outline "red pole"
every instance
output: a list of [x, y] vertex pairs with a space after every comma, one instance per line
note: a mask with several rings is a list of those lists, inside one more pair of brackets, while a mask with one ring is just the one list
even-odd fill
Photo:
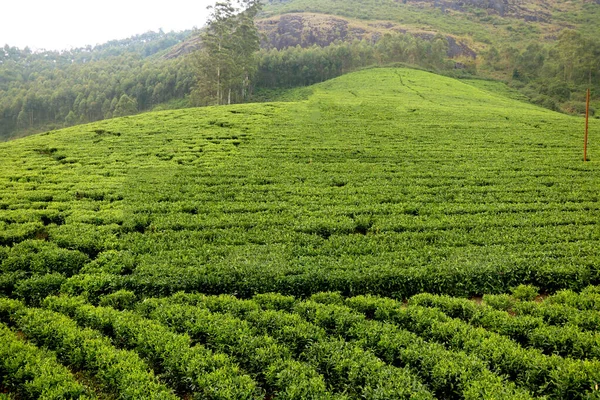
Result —
[[588, 128], [589, 112], [590, 94], [590, 90], [588, 87], [587, 91], [586, 100], [586, 112], [584, 142], [584, 162], [588, 161], [587, 160], [587, 154], [588, 134]]

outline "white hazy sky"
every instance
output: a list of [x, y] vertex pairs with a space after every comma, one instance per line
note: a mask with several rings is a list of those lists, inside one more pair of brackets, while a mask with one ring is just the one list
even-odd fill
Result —
[[92, 2], [79, 0], [3, 0], [0, 6], [0, 48], [6, 44], [22, 48], [28, 46], [32, 49], [60, 50], [99, 44], [116, 39], [123, 39], [152, 30], [157, 31], [161, 28], [166, 32], [183, 30], [204, 26], [208, 13], [206, 7], [215, 3], [215, 0], [169, 0], [165, 1], [147, 0], [105, 0]]

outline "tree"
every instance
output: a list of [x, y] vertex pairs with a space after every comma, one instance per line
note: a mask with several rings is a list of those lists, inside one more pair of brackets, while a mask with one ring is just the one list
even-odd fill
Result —
[[558, 49], [563, 66], [564, 74], [564, 81], [571, 81], [573, 77], [573, 73], [577, 65], [583, 46], [581, 35], [580, 33], [570, 29], [565, 29], [558, 35]]
[[238, 9], [232, 0], [224, 0], [208, 8], [212, 10], [206, 29], [201, 33], [202, 49], [194, 56], [197, 72], [197, 82], [191, 99], [198, 104], [229, 104], [237, 98], [243, 101], [247, 96], [250, 83], [257, 68], [256, 54], [259, 49], [259, 38], [257, 30], [254, 24], [254, 18], [261, 7], [260, 0], [242, 0], [239, 4], [243, 10]]
[[134, 114], [138, 111], [137, 107], [137, 103], [135, 99], [133, 99], [124, 93], [119, 100], [114, 111], [114, 116], [117, 117], [129, 115]]

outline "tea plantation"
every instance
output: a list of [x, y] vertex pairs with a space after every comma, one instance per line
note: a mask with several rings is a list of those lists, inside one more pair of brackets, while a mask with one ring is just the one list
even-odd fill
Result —
[[157, 112], [70, 128], [0, 144], [0, 399], [408, 399], [600, 399], [600, 162], [600, 120], [590, 120], [590, 161], [583, 163], [583, 121], [511, 99], [500, 84], [464, 82], [410, 69], [373, 69], [350, 74], [288, 96], [296, 101]]

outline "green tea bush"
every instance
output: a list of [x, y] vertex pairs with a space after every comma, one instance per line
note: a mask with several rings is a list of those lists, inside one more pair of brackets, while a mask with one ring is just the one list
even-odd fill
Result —
[[1, 269], [4, 271], [25, 271], [38, 274], [49, 273], [61, 273], [68, 276], [76, 274], [89, 260], [88, 256], [78, 251], [74, 250], [61, 249], [55, 244], [37, 240], [27, 240], [13, 246], [7, 253], [5, 258], [1, 263]]
[[598, 360], [579, 360], [543, 355], [538, 349], [525, 349], [510, 339], [449, 317], [439, 310], [417, 306], [403, 307], [402, 303], [393, 300], [359, 296], [355, 298], [348, 299], [347, 303], [350, 307], [372, 314], [376, 320], [392, 322], [400, 327], [418, 334], [425, 339], [448, 344], [452, 348], [459, 349], [472, 354], [487, 362], [492, 369], [507, 376], [518, 384], [527, 387], [533, 394], [546, 395], [556, 398], [585, 398], [595, 392], [595, 382], [600, 381]]
[[52, 353], [40, 349], [18, 338], [16, 334], [5, 325], [0, 322], [0, 381], [3, 389], [8, 390], [23, 399], [78, 399], [88, 397], [89, 393], [73, 376], [66, 367], [60, 364]]
[[485, 305], [476, 305], [473, 301], [445, 296], [436, 296], [428, 294], [421, 294], [410, 299], [409, 303], [426, 307], [435, 307], [451, 317], [463, 320], [474, 326], [482, 327], [491, 332], [495, 332], [511, 338], [525, 347], [532, 347], [541, 349], [546, 354], [557, 354], [574, 358], [600, 358], [600, 335], [590, 332], [584, 332], [574, 325], [558, 326], [548, 326], [542, 318], [529, 315], [519, 315], [515, 316], [503, 311], [499, 311]]
[[213, 353], [201, 346], [193, 346], [188, 336], [175, 334], [165, 327], [155, 322], [147, 320], [130, 312], [121, 312], [108, 307], [94, 307], [86, 303], [82, 298], [62, 297], [46, 298], [45, 307], [68, 314], [82, 325], [97, 329], [112, 337], [118, 342], [135, 351], [152, 365], [156, 371], [162, 371], [161, 378], [169, 383], [180, 393], [194, 393], [194, 399], [245, 399], [256, 398], [259, 392], [255, 382], [249, 377], [240, 372], [230, 359], [221, 354]]
[[30, 222], [19, 224], [18, 223], [12, 224], [7, 224], [1, 221], [0, 222], [0, 246], [9, 246], [21, 242], [25, 240], [34, 238], [39, 233], [43, 231], [43, 224], [39, 222]]
[[49, 349], [59, 350], [60, 361], [75, 369], [88, 371], [94, 376], [101, 387], [121, 398], [140, 399], [153, 399], [157, 398], [172, 399], [177, 399], [164, 385], [160, 384], [152, 372], [148, 371], [147, 367], [134, 352], [115, 349], [108, 339], [104, 338], [96, 331], [88, 329], [80, 329], [74, 321], [58, 313], [34, 308], [27, 308], [20, 302], [0, 298], [0, 316], [3, 322], [7, 322], [19, 329], [26, 337], [38, 345]]
[[295, 311], [313, 323], [324, 328], [331, 334], [340, 335], [348, 340], [356, 340], [371, 350], [383, 360], [393, 365], [405, 365], [421, 376], [437, 397], [460, 398], [479, 398], [482, 389], [495, 398], [519, 398], [526, 399], [533, 398], [527, 392], [518, 389], [511, 383], [506, 382], [489, 370], [484, 362], [460, 352], [447, 351], [443, 346], [427, 343], [415, 335], [392, 325], [366, 320], [364, 316], [344, 306], [309, 302], [297, 303]]
[[[248, 323], [227, 314], [219, 314], [213, 313], [204, 308], [174, 304], [156, 299], [146, 301], [140, 305], [140, 311], [151, 318], [168, 325], [178, 331], [188, 333], [194, 340], [201, 340], [214, 350], [231, 354], [241, 365], [245, 369], [257, 375], [259, 381], [266, 384], [267, 393], [273, 393], [289, 399], [316, 398], [329, 398], [336, 397], [328, 391], [322, 376], [315, 370], [313, 365], [309, 364], [303, 365], [291, 359], [289, 347], [277, 343], [272, 337], [257, 333]], [[294, 375], [294, 371], [303, 368], [305, 373], [299, 375]]]
[[60, 273], [51, 273], [53, 274], [39, 275], [34, 275], [26, 279], [20, 280], [15, 284], [14, 291], [15, 295], [30, 305], [36, 306], [40, 304], [43, 299], [50, 295], [57, 294], [59, 293], [62, 285], [67, 279]]
[[537, 287], [529, 285], [520, 285], [512, 289], [512, 294], [513, 298], [523, 301], [531, 301], [535, 299], [538, 295], [539, 290]]
[[106, 225], [98, 227], [90, 224], [78, 223], [71, 223], [51, 228], [48, 230], [49, 238], [59, 246], [67, 249], [78, 250], [86, 254], [91, 258], [95, 258], [100, 252], [113, 248], [116, 238], [115, 234], [119, 229], [118, 225]]
[[505, 294], [499, 295], [489, 295], [487, 294], [483, 296], [483, 302], [493, 308], [504, 311], [507, 311], [513, 307], [515, 303], [514, 299], [509, 295]]
[[134, 308], [137, 302], [137, 297], [133, 292], [125, 290], [120, 290], [101, 297], [100, 300], [99, 305], [105, 307], [110, 307], [119, 310], [129, 310]]
[[101, 273], [120, 274], [125, 275], [130, 273], [135, 269], [136, 263], [136, 257], [131, 252], [125, 251], [108, 250], [102, 252], [91, 262], [86, 265], [81, 271], [83, 273]]

